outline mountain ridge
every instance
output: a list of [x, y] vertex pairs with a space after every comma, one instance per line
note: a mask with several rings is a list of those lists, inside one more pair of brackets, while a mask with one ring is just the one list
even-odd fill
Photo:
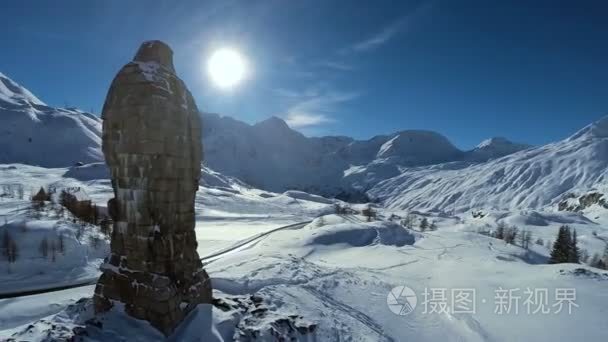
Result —
[[[531, 147], [529, 145], [513, 143], [503, 138], [491, 140], [485, 147], [464, 151], [457, 148], [444, 136], [436, 132], [425, 130], [403, 130], [362, 140], [341, 136], [308, 137], [290, 128], [285, 121], [275, 116], [251, 125], [227, 116], [211, 113], [202, 113], [204, 132], [205, 165], [231, 176], [236, 177], [254, 186], [274, 191], [301, 190], [328, 196], [338, 196], [346, 200], [354, 198], [345, 195], [350, 192], [360, 199], [360, 195], [380, 180], [397, 174], [400, 167], [413, 167], [458, 161], [471, 162], [482, 162]], [[499, 141], [501, 146], [495, 146]]]
[[[450, 209], [464, 211], [479, 208], [538, 208], [554, 205], [569, 193], [607, 188], [604, 184], [608, 178], [608, 116], [581, 129], [563, 140], [537, 147], [514, 143], [502, 137], [489, 138], [468, 152], [458, 149], [444, 136], [436, 132], [420, 130], [403, 130], [362, 140], [341, 136], [308, 137], [290, 128], [282, 118], [272, 117], [252, 125], [227, 116], [202, 112], [203, 122], [204, 165], [224, 176], [233, 178], [260, 189], [276, 192], [296, 190], [353, 201], [380, 201], [389, 207], [435, 211]], [[24, 87], [2, 75], [2, 93], [0, 99], [0, 163], [22, 163], [47, 167], [71, 166], [79, 162], [86, 163], [104, 161], [100, 150], [101, 120], [92, 114], [75, 109], [55, 108], [46, 105]]]
[[536, 209], [552, 207], [572, 193], [585, 193], [591, 191], [608, 192], [608, 136], [606, 132], [608, 121], [607, 116], [581, 129], [566, 139], [545, 145], [526, 149], [487, 162], [474, 164], [458, 163], [449, 163], [420, 168], [405, 169], [397, 176], [381, 181], [368, 192], [370, 196], [394, 208], [416, 208], [420, 210], [439, 211], [448, 209], [458, 212], [476, 209], [504, 209], [523, 208]]

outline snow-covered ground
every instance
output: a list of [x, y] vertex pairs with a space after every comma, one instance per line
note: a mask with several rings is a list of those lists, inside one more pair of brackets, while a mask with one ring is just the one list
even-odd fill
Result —
[[[99, 275], [98, 267], [109, 250], [107, 238], [100, 234], [97, 228], [89, 225], [82, 229], [80, 223], [72, 222], [73, 217], [66, 211], [59, 215], [59, 206], [48, 203], [42, 212], [34, 210], [29, 199], [40, 188], [72, 189], [84, 199], [90, 199], [102, 209], [113, 194], [103, 164], [90, 164], [79, 167], [50, 169], [18, 164], [0, 165], [0, 193], [4, 194], [0, 199], [0, 226], [8, 231], [17, 244], [19, 255], [15, 263], [0, 262], [0, 293], [58, 286], [95, 278]], [[223, 176], [209, 169], [204, 169], [201, 187], [196, 199], [197, 224], [196, 229], [199, 246], [199, 255], [204, 256], [232, 245], [240, 240], [283, 226], [308, 220], [333, 210], [333, 201], [321, 197], [298, 192], [272, 193], [251, 188], [235, 179]], [[65, 251], [56, 251], [54, 261], [50, 251], [47, 258], [43, 258], [40, 248], [43, 238], [48, 240], [50, 250], [53, 244], [58, 248], [60, 235], [64, 242]], [[79, 229], [84, 230], [82, 236], [76, 237]], [[97, 237], [94, 248], [92, 236]]]
[[[197, 223], [196, 230], [201, 257], [215, 255], [204, 262], [213, 282], [216, 306], [200, 306], [173, 335], [174, 340], [246, 340], [254, 334], [272, 342], [271, 331], [301, 340], [338, 341], [462, 340], [467, 341], [505, 341], [524, 340], [549, 341], [578, 338], [595, 341], [608, 339], [608, 332], [603, 328], [608, 300], [608, 272], [583, 265], [571, 264], [548, 265], [549, 247], [561, 225], [566, 224], [578, 231], [579, 247], [590, 254], [602, 252], [608, 238], [608, 210], [596, 204], [578, 213], [547, 208], [543, 210], [489, 210], [476, 217], [468, 212], [452, 214], [378, 207], [378, 219], [370, 222], [360, 215], [333, 215], [335, 201], [297, 191], [279, 194], [252, 188], [236, 179], [205, 168], [196, 201]], [[6, 259], [0, 260], [0, 292], [52, 287], [98, 276], [98, 266], [108, 249], [105, 239], [94, 249], [87, 237], [75, 238], [79, 227], [66, 215], [59, 218], [49, 203], [45, 212], [33, 211], [28, 197], [41, 186], [78, 189], [79, 196], [91, 199], [101, 206], [112, 196], [105, 166], [100, 164], [50, 169], [19, 164], [0, 165], [0, 189], [13, 189], [0, 198], [0, 223], [6, 221], [22, 252], [9, 273]], [[130, 340], [148, 341], [165, 339], [147, 324], [128, 317], [118, 306], [100, 318], [93, 317], [90, 299], [94, 286], [85, 286], [56, 292], [0, 300], [0, 337], [27, 340], [62, 339], [74, 334], [88, 334], [91, 339], [103, 341]], [[481, 234], [495, 229], [499, 222], [532, 232], [532, 246], [528, 251]], [[66, 254], [57, 253], [55, 262], [40, 256], [39, 242], [45, 236], [55, 239], [63, 231]], [[438, 230], [422, 232], [406, 229], [399, 222], [410, 213], [417, 228], [424, 217], [437, 226]], [[416, 308], [408, 315], [400, 315], [405, 298], [397, 298], [403, 286], [410, 288], [416, 296]], [[558, 314], [560, 296], [574, 296], [571, 314], [566, 301]], [[475, 296], [475, 306], [468, 302], [452, 303], [464, 293]], [[312, 220], [312, 222], [274, 231], [278, 227]], [[511, 307], [500, 297], [509, 292]], [[92, 228], [85, 230], [85, 235], [99, 234]], [[365, 205], [352, 205], [360, 211]]]
[[[277, 317], [298, 316], [315, 330], [300, 336], [301, 340], [334, 341], [446, 341], [548, 341], [578, 339], [603, 342], [608, 336], [605, 326], [605, 309], [608, 304], [608, 273], [580, 265], [570, 264], [548, 265], [544, 263], [550, 251], [544, 246], [534, 245], [529, 251], [477, 233], [474, 228], [484, 224], [452, 217], [433, 217], [439, 230], [423, 232], [409, 230], [394, 222], [383, 220], [368, 222], [361, 216], [325, 215], [306, 225], [275, 232], [240, 249], [207, 262], [206, 268], [212, 278], [216, 298], [223, 302], [242, 300], [254, 295], [263, 302], [264, 313], [254, 314], [230, 308], [201, 306], [172, 337], [177, 340], [231, 340], [237, 337], [247, 340], [247, 333], [258, 331], [261, 340], [271, 341], [271, 326], [277, 328]], [[121, 340], [136, 341], [163, 340], [162, 336], [146, 324], [126, 317], [119, 307], [99, 319], [104, 328], [99, 330], [91, 320], [90, 302], [76, 300], [92, 296], [93, 286], [54, 293], [0, 301], [0, 336], [13, 336], [18, 339], [38, 340], [47, 333], [56, 338], [84, 329], [92, 340]], [[414, 311], [400, 316], [405, 298], [394, 298], [394, 288], [407, 285], [417, 296]], [[461, 299], [467, 292], [474, 303]], [[203, 331], [212, 332], [216, 335], [202, 337]], [[518, 217], [509, 217], [511, 222], [522, 222]]]
[[[258, 296], [265, 310], [235, 306], [201, 306], [175, 334], [174, 339], [199, 340], [204, 330], [215, 333], [203, 340], [243, 338], [255, 331], [268, 339], [271, 329], [287, 334], [288, 328], [281, 329], [280, 320], [291, 316], [312, 331], [297, 336], [303, 340], [314, 337], [319, 341], [351, 340], [356, 341], [442, 340], [497, 341], [531, 340], [548, 341], [583, 337], [592, 341], [606, 340], [605, 309], [608, 304], [608, 274], [604, 271], [576, 264], [546, 265], [549, 253], [546, 242], [554, 240], [559, 226], [565, 224], [577, 229], [580, 247], [592, 253], [601, 252], [608, 237], [606, 209], [594, 205], [581, 213], [534, 210], [489, 211], [476, 218], [469, 213], [453, 215], [379, 208], [378, 220], [370, 222], [358, 215], [332, 215], [335, 201], [301, 192], [291, 191], [281, 194], [254, 189], [233, 178], [205, 169], [196, 203], [199, 253], [202, 257], [220, 251], [230, 251], [205, 261], [218, 300], [228, 304]], [[6, 220], [22, 252], [7, 274], [7, 260], [0, 261], [0, 291], [56, 286], [99, 275], [97, 268], [107, 249], [107, 242], [93, 249], [88, 238], [75, 238], [78, 227], [66, 217], [56, 217], [50, 209], [42, 213], [24, 209], [32, 204], [16, 192], [0, 199], [0, 216]], [[28, 340], [56, 339], [85, 331], [94, 340], [163, 340], [162, 336], [145, 323], [132, 320], [117, 308], [101, 318], [104, 330], [95, 328], [89, 300], [94, 287], [86, 286], [52, 293], [0, 300], [0, 337]], [[48, 169], [18, 164], [0, 165], [0, 179], [12, 189], [21, 184], [26, 198], [40, 186], [79, 189], [81, 194], [102, 205], [112, 196], [102, 163], [69, 168]], [[498, 221], [532, 231], [534, 241], [542, 239], [543, 245], [534, 244], [526, 250], [480, 234], [495, 228]], [[38, 246], [43, 236], [56, 238], [63, 231], [66, 254], [57, 253], [55, 262], [42, 258]], [[394, 303], [391, 290], [405, 285], [417, 295], [416, 310], [406, 315], [398, 315], [403, 298]], [[404, 216], [414, 214], [416, 227], [425, 216], [439, 228], [435, 231], [419, 232], [402, 227], [393, 215]], [[455, 313], [451, 296], [473, 290], [476, 301], [474, 311]], [[557, 315], [556, 289], [576, 291], [572, 314], [567, 314], [567, 304]], [[511, 308], [501, 307], [498, 297], [502, 290], [511, 290]], [[311, 223], [263, 234], [281, 226], [310, 220]], [[446, 304], [447, 312], [430, 312], [440, 306]], [[539, 298], [529, 298], [528, 289]], [[86, 234], [97, 234], [87, 228]]]

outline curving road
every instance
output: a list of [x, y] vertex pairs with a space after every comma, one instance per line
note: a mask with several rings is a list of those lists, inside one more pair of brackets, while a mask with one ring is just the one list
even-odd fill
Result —
[[[293, 229], [300, 229], [312, 221], [301, 222], [276, 228], [253, 236], [242, 240], [231, 246], [203, 257], [200, 260], [206, 265], [218, 259], [225, 254], [235, 251], [247, 245], [257, 241], [271, 234], [282, 230]], [[60, 291], [75, 288], [87, 286], [96, 284], [98, 277], [92, 278], [72, 284], [38, 289], [0, 293], [0, 299], [4, 299], [20, 297]]]
[[257, 241], [273, 233], [283, 230], [293, 229], [293, 230], [302, 228], [308, 224], [313, 221], [305, 221], [301, 222], [276, 228], [253, 236], [249, 238], [244, 239], [229, 247], [210, 254], [200, 259], [205, 266], [216, 260], [220, 258], [219, 257], [231, 252], [239, 249], [247, 245]]

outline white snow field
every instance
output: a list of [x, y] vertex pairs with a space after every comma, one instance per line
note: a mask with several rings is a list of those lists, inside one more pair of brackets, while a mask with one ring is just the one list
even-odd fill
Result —
[[[367, 223], [362, 216], [325, 215], [306, 225], [274, 232], [239, 249], [211, 260], [205, 266], [212, 278], [215, 298], [225, 302], [254, 295], [262, 300], [269, 314], [258, 320], [248, 312], [203, 306], [193, 313], [171, 339], [188, 341], [251, 340], [242, 331], [258, 331], [258, 340], [275, 341], [270, 332], [276, 317], [300, 316], [315, 327], [314, 333], [301, 336], [300, 340], [333, 341], [454, 341], [549, 341], [575, 339], [603, 342], [608, 336], [605, 326], [605, 311], [608, 304], [608, 273], [580, 265], [570, 264], [544, 265], [549, 251], [543, 246], [533, 246], [529, 251], [464, 229], [475, 227], [457, 218], [437, 218], [438, 230], [423, 233], [405, 229], [397, 223], [384, 220]], [[160, 334], [146, 324], [128, 317], [118, 307], [99, 319], [104, 329], [95, 328], [99, 323], [89, 321], [92, 317], [90, 299], [94, 287], [88, 287], [0, 301], [0, 336], [32, 341], [59, 339], [83, 328], [91, 341], [136, 341], [165, 340]], [[398, 315], [404, 299], [391, 297], [391, 289], [406, 285], [418, 296], [414, 311], [406, 315]], [[461, 291], [474, 291], [475, 306], [457, 306], [451, 300]], [[575, 295], [571, 302], [556, 300], [556, 290]], [[501, 291], [511, 291], [508, 303], [499, 299]], [[542, 294], [535, 298], [527, 292]], [[425, 290], [436, 295], [424, 295]]]
[[[35, 211], [29, 198], [41, 188], [71, 189], [83, 199], [90, 199], [102, 209], [113, 195], [105, 164], [96, 163], [80, 166], [50, 169], [19, 164], [0, 165], [0, 226], [8, 231], [18, 245], [19, 257], [15, 263], [0, 263], [0, 293], [58, 286], [97, 278], [99, 274], [98, 266], [109, 251], [108, 241], [96, 227], [88, 226], [83, 229], [84, 233], [78, 240], [76, 236], [81, 224], [72, 222], [73, 217], [65, 210], [59, 215], [59, 205], [47, 204], [43, 212]], [[309, 194], [309, 199], [296, 192], [280, 194], [254, 189], [235, 179], [223, 176], [209, 169], [203, 169], [202, 185], [196, 198], [197, 224], [196, 228], [199, 238], [199, 254], [203, 256], [235, 244], [238, 240], [256, 235], [281, 226], [310, 220], [321, 214], [331, 212], [335, 201]], [[43, 258], [39, 248], [43, 238], [57, 245], [60, 234], [65, 240], [65, 253], [57, 252], [55, 262], [50, 257]], [[98, 237], [94, 248], [91, 235]]]

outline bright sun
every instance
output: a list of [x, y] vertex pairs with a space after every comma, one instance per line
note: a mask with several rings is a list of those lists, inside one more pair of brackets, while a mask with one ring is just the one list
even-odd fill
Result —
[[246, 75], [247, 71], [247, 68], [245, 60], [238, 51], [232, 49], [224, 48], [214, 52], [208, 60], [207, 65], [207, 70], [210, 77], [214, 84], [221, 88], [230, 88], [236, 85], [242, 81]]

